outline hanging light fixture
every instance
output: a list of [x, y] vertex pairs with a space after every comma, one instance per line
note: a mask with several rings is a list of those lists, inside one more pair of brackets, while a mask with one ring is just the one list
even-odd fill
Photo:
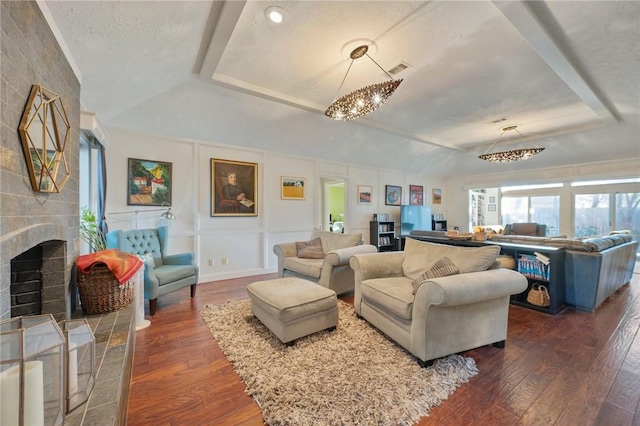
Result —
[[355, 119], [374, 111], [390, 97], [403, 80], [395, 80], [374, 60], [367, 54], [368, 50], [368, 45], [362, 45], [353, 50], [349, 55], [352, 60], [339, 88], [336, 95], [340, 92], [353, 63], [357, 59], [361, 58], [365, 55], [389, 77], [391, 81], [386, 81], [368, 86], [354, 91], [335, 100], [325, 111], [325, 115], [335, 120], [347, 121]]
[[536, 147], [532, 148], [527, 148], [504, 151], [492, 153], [488, 153], [491, 149], [504, 135], [508, 131], [515, 130], [520, 136], [525, 137], [517, 129], [517, 125], [513, 125], [502, 128], [503, 132], [502, 133], [483, 154], [478, 157], [483, 160], [494, 163], [506, 163], [526, 160], [542, 152], [545, 148]]

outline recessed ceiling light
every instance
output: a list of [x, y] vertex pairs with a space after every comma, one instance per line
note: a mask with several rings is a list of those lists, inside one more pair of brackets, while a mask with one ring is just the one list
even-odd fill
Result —
[[265, 13], [268, 19], [272, 22], [278, 24], [282, 22], [284, 18], [284, 14], [283, 9], [277, 6], [271, 6], [266, 9]]

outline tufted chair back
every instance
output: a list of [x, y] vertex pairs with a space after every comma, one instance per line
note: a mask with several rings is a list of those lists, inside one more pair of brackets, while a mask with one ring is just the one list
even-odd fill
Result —
[[124, 231], [117, 232], [113, 235], [117, 237], [117, 245], [120, 250], [137, 255], [151, 254], [154, 260], [155, 267], [162, 266], [167, 244], [168, 227], [163, 226], [156, 229], [147, 229]]

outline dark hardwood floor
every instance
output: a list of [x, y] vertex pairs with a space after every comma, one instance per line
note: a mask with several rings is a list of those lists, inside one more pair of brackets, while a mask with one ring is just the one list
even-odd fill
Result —
[[[637, 264], [632, 282], [618, 291], [593, 314], [566, 309], [555, 317], [516, 306], [510, 306], [507, 348], [482, 347], [465, 353], [475, 359], [480, 371], [470, 382], [461, 386], [451, 397], [420, 421], [419, 425], [640, 425], [640, 265]], [[149, 328], [138, 331], [128, 414], [128, 425], [263, 425], [263, 420], [257, 404], [244, 393], [244, 386], [219, 348], [199, 314], [203, 305], [223, 303], [228, 300], [247, 298], [245, 287], [251, 282], [276, 277], [273, 274], [199, 284], [196, 299], [189, 298], [189, 287], [162, 297], [158, 300], [158, 310]], [[342, 298], [352, 304], [352, 294]]]

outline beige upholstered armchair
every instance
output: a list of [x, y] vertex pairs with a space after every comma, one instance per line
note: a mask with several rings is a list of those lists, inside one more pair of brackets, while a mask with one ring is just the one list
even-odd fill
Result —
[[[437, 358], [489, 344], [504, 347], [507, 334], [507, 324], [510, 295], [524, 292], [527, 287], [527, 279], [518, 272], [500, 268], [496, 259], [501, 249], [497, 246], [487, 246], [476, 248], [460, 247], [429, 243], [407, 238], [404, 252], [386, 252], [353, 256], [350, 262], [355, 274], [354, 308], [356, 313], [417, 357], [420, 364], [424, 365]], [[437, 267], [445, 257], [452, 266], [441, 269]], [[436, 273], [445, 269], [448, 273]]]
[[372, 245], [362, 244], [362, 234], [345, 234], [314, 230], [309, 241], [284, 243], [274, 245], [273, 250], [278, 258], [278, 272], [280, 277], [287, 275], [296, 276], [316, 282], [320, 285], [341, 294], [353, 291], [354, 285], [354, 275], [349, 263], [351, 257], [356, 254], [374, 253], [378, 250]]

